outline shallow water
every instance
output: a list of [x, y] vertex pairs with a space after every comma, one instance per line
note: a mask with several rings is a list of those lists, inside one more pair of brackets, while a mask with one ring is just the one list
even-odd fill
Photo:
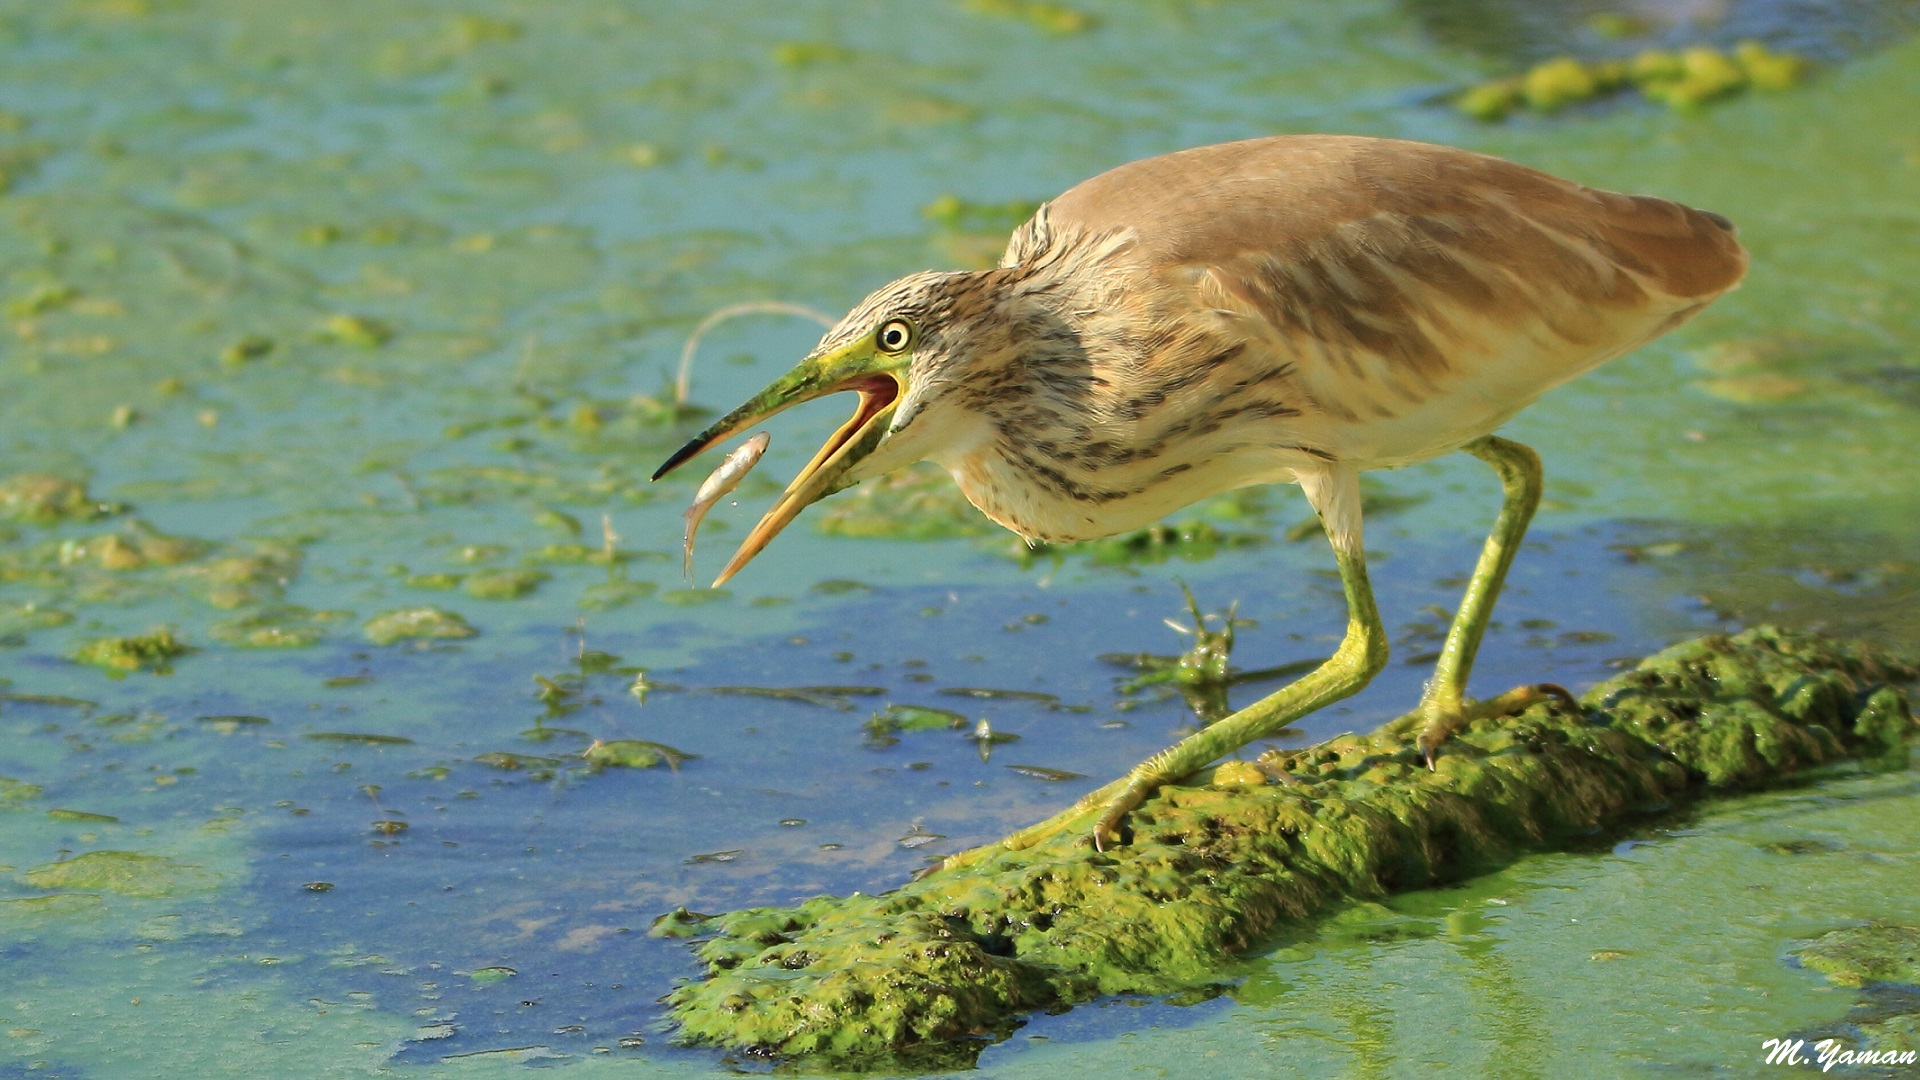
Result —
[[[1122, 699], [1103, 653], [1177, 652], [1182, 580], [1208, 611], [1240, 604], [1239, 661], [1253, 668], [1323, 655], [1342, 623], [1324, 542], [1277, 539], [1308, 512], [1291, 491], [1192, 512], [1261, 542], [1118, 566], [1075, 552], [1021, 559], [1004, 533], [909, 541], [819, 535], [804, 519], [719, 595], [679, 581], [680, 513], [702, 470], [649, 487], [645, 475], [699, 424], [664, 403], [684, 335], [720, 304], [775, 297], [837, 312], [891, 275], [991, 253], [995, 237], [921, 214], [946, 194], [980, 206], [1037, 200], [1118, 161], [1190, 144], [1283, 131], [1343, 130], [1469, 145], [1604, 186], [1660, 192], [1733, 216], [1756, 259], [1748, 283], [1685, 329], [1543, 400], [1510, 427], [1548, 460], [1549, 494], [1475, 674], [1482, 691], [1549, 677], [1580, 689], [1672, 639], [1770, 619], [1920, 647], [1912, 446], [1919, 444], [1920, 50], [1872, 20], [1805, 46], [1829, 62], [1808, 86], [1683, 114], [1622, 102], [1484, 128], [1435, 98], [1539, 53], [1517, 38], [1508, 58], [1446, 34], [1425, 5], [1089, 4], [1093, 26], [1066, 34], [987, 5], [775, 5], [538, 3], [477, 5], [95, 2], [0, 7], [0, 475], [56, 473], [125, 509], [90, 521], [1, 521], [0, 765], [0, 1076], [321, 1075], [555, 1065], [688, 1075], [759, 1064], [671, 1046], [656, 998], [694, 970], [684, 946], [644, 936], [654, 915], [889, 887], [923, 861], [1038, 818], [1169, 742], [1190, 721], [1178, 700]], [[1432, 1063], [1495, 1074], [1734, 1069], [1759, 1060], [1761, 1039], [1838, 1024], [1857, 997], [1787, 963], [1794, 942], [1861, 919], [1913, 920], [1914, 776], [1845, 777], [1648, 823], [1617, 850], [1538, 856], [1473, 884], [1343, 915], [1224, 970], [1225, 995], [1194, 1005], [1127, 999], [1034, 1020], [980, 1060], [992, 1076], [1087, 1068], [1176, 1076], [1201, 1056], [1220, 1075], [1406, 1073]], [[1388, 720], [1417, 696], [1427, 652], [1494, 508], [1492, 478], [1464, 458], [1384, 476], [1368, 539], [1397, 661], [1369, 691], [1279, 737], [1288, 746]], [[804, 321], [755, 318], [724, 324], [703, 343], [693, 402], [725, 409], [801, 356], [815, 334]], [[836, 402], [781, 416], [767, 461], [708, 524], [699, 567], [707, 572], [842, 415]], [[68, 660], [83, 641], [167, 626], [199, 650], [120, 680]], [[861, 725], [889, 703], [949, 708], [1019, 738], [986, 759], [959, 733], [914, 730], [875, 748]], [[35, 870], [95, 850], [168, 857], [169, 879], [63, 889]], [[378, 613], [426, 604], [464, 615], [475, 638], [375, 646], [360, 628]], [[626, 738], [698, 754], [675, 769], [585, 769], [582, 749]], [[260, 626], [318, 639], [304, 648], [247, 648]], [[1789, 857], [1766, 845], [1807, 835], [1832, 843]], [[719, 688], [836, 688], [776, 697]], [[1047, 782], [1009, 764], [1085, 774]], [[975, 687], [1051, 698], [948, 695]]]

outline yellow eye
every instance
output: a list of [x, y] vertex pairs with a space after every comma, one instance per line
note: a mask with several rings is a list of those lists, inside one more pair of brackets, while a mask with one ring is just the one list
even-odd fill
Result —
[[899, 319], [893, 319], [882, 325], [876, 333], [875, 338], [876, 345], [883, 351], [889, 353], [899, 353], [905, 351], [913, 341], [913, 328], [907, 321]]

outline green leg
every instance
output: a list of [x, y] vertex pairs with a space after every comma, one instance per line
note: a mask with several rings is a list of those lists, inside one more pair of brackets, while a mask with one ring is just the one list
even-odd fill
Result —
[[1348, 626], [1340, 647], [1324, 664], [1283, 689], [1207, 727], [1139, 765], [1126, 776], [1087, 795], [1063, 813], [1006, 837], [1002, 842], [951, 856], [940, 867], [971, 865], [998, 850], [1022, 850], [1097, 813], [1091, 832], [1095, 847], [1103, 851], [1114, 839], [1119, 822], [1159, 787], [1185, 777], [1225, 755], [1282, 728], [1298, 718], [1358, 692], [1387, 664], [1389, 643], [1376, 608], [1362, 552], [1356, 542], [1349, 552], [1336, 543], [1335, 552], [1349, 610]]
[[1504, 498], [1502, 508], [1480, 556], [1419, 707], [1413, 715], [1425, 724], [1417, 740], [1430, 768], [1439, 745], [1473, 718], [1510, 714], [1547, 697], [1571, 697], [1565, 689], [1549, 684], [1526, 687], [1474, 704], [1465, 697], [1466, 684], [1494, 606], [1540, 499], [1543, 473], [1539, 456], [1525, 445], [1487, 435], [1462, 448], [1492, 466], [1501, 478]]

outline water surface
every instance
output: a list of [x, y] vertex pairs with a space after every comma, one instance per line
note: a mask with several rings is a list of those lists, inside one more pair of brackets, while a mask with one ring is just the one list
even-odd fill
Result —
[[[1755, 257], [1749, 282], [1681, 331], [1549, 396], [1509, 426], [1548, 460], [1548, 497], [1475, 675], [1483, 693], [1548, 677], [1581, 689], [1673, 639], [1773, 619], [1915, 648], [1920, 240], [1920, 54], [1892, 16], [1780, 37], [1825, 61], [1808, 86], [1683, 114], [1622, 102], [1486, 128], [1444, 107], [1447, 92], [1543, 56], [1538, 37], [1460, 38], [1425, 5], [1087, 4], [1081, 30], [1022, 5], [700, 3], [91, 2], [0, 5], [0, 473], [64, 476], [116, 512], [51, 523], [0, 519], [0, 761], [0, 1076], [349, 1075], [553, 1065], [679, 1076], [762, 1064], [672, 1047], [656, 998], [695, 970], [683, 945], [644, 936], [654, 915], [890, 887], [925, 860], [1036, 819], [1171, 741], [1191, 722], [1177, 699], [1123, 698], [1102, 653], [1177, 651], [1182, 581], [1209, 611], [1239, 603], [1241, 662], [1258, 667], [1323, 655], [1343, 623], [1323, 541], [1280, 539], [1308, 510], [1290, 490], [1190, 512], [1246, 542], [1118, 566], [1075, 552], [1024, 559], [1004, 533], [893, 541], [793, 529], [720, 595], [679, 580], [680, 513], [698, 476], [644, 479], [701, 421], [673, 409], [668, 388], [685, 334], [721, 304], [779, 298], [837, 313], [892, 275], [992, 257], [993, 213], [949, 225], [922, 212], [948, 195], [980, 207], [1037, 201], [1122, 160], [1203, 142], [1301, 130], [1422, 138], [1483, 149], [1598, 185], [1666, 194], [1733, 216]], [[1485, 880], [1342, 915], [1223, 970], [1224, 995], [1195, 1004], [1125, 999], [1033, 1021], [980, 1059], [993, 1076], [1092, 1069], [1175, 1076], [1202, 1057], [1218, 1075], [1405, 1073], [1432, 1064], [1509, 1074], [1743, 1067], [1767, 1037], [1841, 1023], [1855, 997], [1786, 962], [1796, 941], [1863, 919], [1913, 920], [1914, 778], [1845, 776], [1648, 825], [1619, 848], [1535, 857]], [[1368, 540], [1397, 662], [1368, 692], [1283, 734], [1287, 746], [1381, 723], [1417, 698], [1427, 653], [1495, 508], [1492, 477], [1464, 458], [1382, 476]], [[805, 321], [746, 317], [707, 337], [691, 403], [725, 409], [803, 355], [816, 333]], [[843, 414], [837, 401], [784, 414], [762, 468], [709, 525], [699, 564], [707, 572]], [[1021, 738], [983, 759], [959, 733], [917, 730], [875, 747], [861, 725], [890, 703], [947, 708]], [[84, 641], [166, 626], [198, 651], [119, 680], [68, 659]], [[162, 884], [62, 890], [34, 871], [97, 850], [167, 858]], [[374, 646], [360, 628], [379, 613], [426, 604], [462, 615], [476, 637]], [[580, 752], [622, 738], [698, 754], [677, 768], [587, 770]], [[257, 649], [263, 626], [313, 644]], [[1813, 836], [1811, 855], [1777, 855], [1775, 842]], [[1048, 783], [1008, 764], [1085, 774]], [[767, 697], [720, 688], [835, 688]]]

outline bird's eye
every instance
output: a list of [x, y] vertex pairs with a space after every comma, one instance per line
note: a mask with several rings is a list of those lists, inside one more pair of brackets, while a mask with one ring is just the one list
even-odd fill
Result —
[[903, 351], [911, 344], [913, 337], [913, 328], [907, 321], [899, 319], [895, 319], [887, 322], [878, 329], [875, 338], [876, 344], [883, 351], [890, 353], [898, 353]]

